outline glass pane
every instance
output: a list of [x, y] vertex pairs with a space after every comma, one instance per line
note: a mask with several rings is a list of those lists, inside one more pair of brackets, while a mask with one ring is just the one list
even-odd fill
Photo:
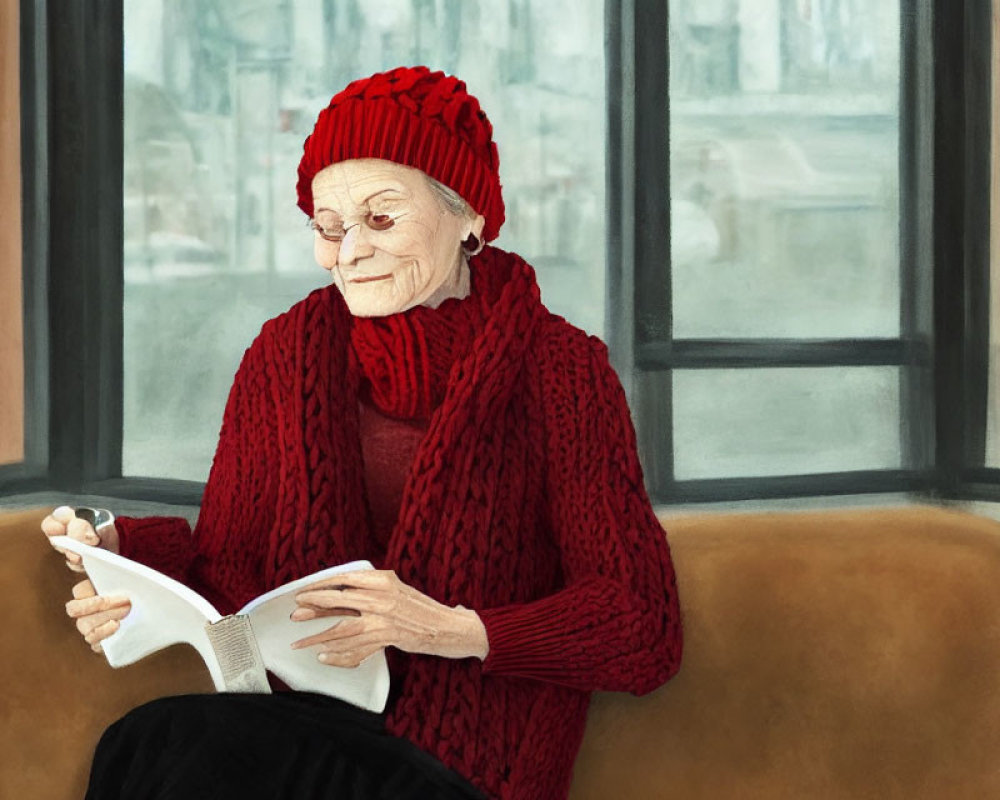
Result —
[[303, 143], [320, 108], [350, 80], [398, 65], [421, 63], [462, 77], [490, 116], [500, 152], [508, 219], [496, 245], [519, 253], [536, 267], [546, 305], [594, 334], [604, 333], [604, 109], [603, 2], [596, 0], [390, 0], [371, 5], [357, 0], [249, 0], [224, 4], [210, 0], [130, 0], [125, 5], [125, 410], [123, 466], [124, 474], [203, 479], [207, 475], [227, 391], [241, 354], [263, 322], [326, 282], [326, 274], [313, 263], [312, 238], [295, 203], [296, 170]]
[[894, 337], [899, 335], [898, 241], [898, 113], [900, 12], [897, 0], [670, 0], [672, 266], [674, 331], [676, 337]]
[[22, 269], [20, 116], [18, 4], [8, 3], [0, 6], [0, 121], [0, 217], [4, 222], [0, 235], [0, 464], [21, 462], [24, 458], [24, 384], [22, 297], [21, 273]]
[[679, 370], [674, 373], [674, 403], [675, 469], [677, 479], [768, 476], [899, 468], [901, 464], [899, 370], [893, 367], [795, 368]]

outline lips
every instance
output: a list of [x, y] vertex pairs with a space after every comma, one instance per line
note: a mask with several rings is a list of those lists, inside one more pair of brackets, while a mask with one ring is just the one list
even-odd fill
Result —
[[366, 283], [384, 280], [391, 278], [392, 274], [384, 274], [386, 275], [355, 277], [349, 280], [350, 283]]

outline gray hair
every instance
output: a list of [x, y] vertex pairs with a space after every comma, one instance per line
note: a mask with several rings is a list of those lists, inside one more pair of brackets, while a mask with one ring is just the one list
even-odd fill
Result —
[[425, 174], [426, 180], [445, 210], [459, 217], [471, 219], [476, 218], [476, 213], [465, 199], [454, 190]]

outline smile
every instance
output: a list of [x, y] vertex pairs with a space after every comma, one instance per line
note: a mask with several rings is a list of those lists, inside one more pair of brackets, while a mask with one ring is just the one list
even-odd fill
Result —
[[348, 281], [351, 283], [365, 283], [384, 280], [391, 278], [392, 274], [386, 274], [384, 275], [352, 278]]

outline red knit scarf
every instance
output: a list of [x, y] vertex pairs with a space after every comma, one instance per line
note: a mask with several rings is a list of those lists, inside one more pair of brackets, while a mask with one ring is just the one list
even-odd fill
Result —
[[366, 380], [361, 388], [368, 400], [385, 415], [404, 420], [426, 420], [443, 400], [452, 366], [468, 352], [474, 340], [482, 331], [490, 309], [498, 298], [505, 276], [491, 265], [481, 264], [471, 272], [470, 296], [463, 299], [448, 299], [435, 309], [419, 306], [402, 313], [383, 317], [353, 318], [351, 336], [353, 354]]
[[[281, 474], [273, 529], [283, 533], [269, 537], [264, 563], [266, 584], [273, 586], [305, 575], [321, 567], [363, 557], [374, 552], [365, 495], [359, 408], [366, 382], [384, 414], [393, 408], [419, 412], [420, 403], [410, 406], [409, 394], [433, 398], [435, 393], [417, 383], [435, 372], [460, 348], [465, 354], [437, 371], [438, 376], [448, 372], [442, 400], [427, 417], [428, 428], [414, 455], [396, 523], [378, 564], [395, 570], [401, 579], [441, 600], [473, 607], [484, 584], [470, 570], [462, 574], [431, 567], [428, 552], [470, 532], [489, 529], [488, 504], [470, 506], [469, 495], [491, 494], [481, 485], [497, 478], [497, 474], [481, 475], [487, 462], [501, 465], [505, 448], [503, 413], [516, 386], [536, 321], [545, 313], [532, 269], [518, 256], [487, 247], [471, 261], [471, 297], [442, 305], [436, 310], [418, 309], [376, 321], [353, 318], [336, 289], [320, 290], [274, 323], [291, 328], [265, 344], [264, 358], [275, 365], [272, 374], [282, 398], [282, 429], [275, 445], [289, 454], [287, 467]], [[447, 332], [457, 316], [470, 312], [482, 331], [467, 330], [459, 345], [428, 331]], [[415, 346], [422, 347], [424, 368], [414, 371], [400, 354]], [[359, 347], [353, 340], [353, 329], [369, 347]], [[474, 469], [470, 457], [484, 462]], [[295, 358], [285, 355], [289, 347], [294, 348]]]

